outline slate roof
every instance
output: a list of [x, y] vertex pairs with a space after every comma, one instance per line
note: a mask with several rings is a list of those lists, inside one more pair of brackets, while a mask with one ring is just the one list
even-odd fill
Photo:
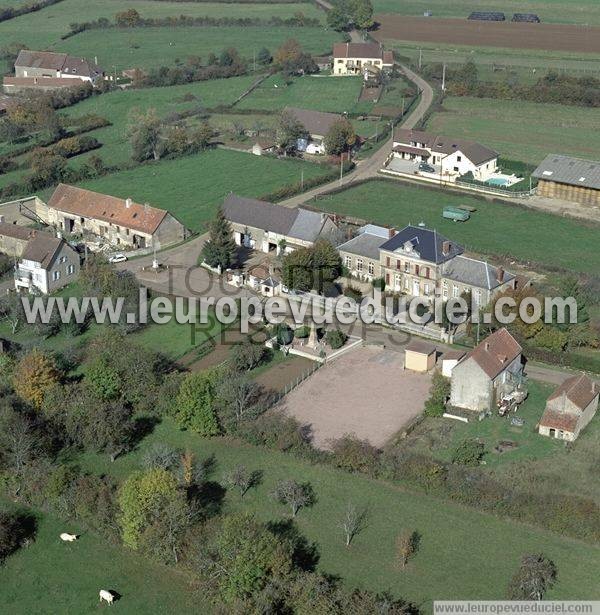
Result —
[[[451, 241], [436, 231], [421, 227], [409, 225], [400, 231], [381, 246], [381, 250], [391, 251], [393, 252], [402, 248], [408, 241], [413, 246], [414, 251], [418, 253], [421, 259], [436, 264], [440, 264], [456, 257], [464, 251], [463, 247]], [[448, 241], [449, 249], [444, 255], [443, 244]]]
[[226, 197], [223, 206], [224, 215], [231, 222], [256, 228], [297, 239], [307, 241], [315, 241], [321, 233], [325, 221], [324, 214], [301, 208], [289, 208], [260, 200], [238, 196], [232, 193]]
[[492, 290], [503, 284], [512, 280], [515, 278], [514, 274], [505, 271], [486, 262], [462, 256], [458, 256], [445, 264], [442, 272], [444, 277], [449, 279], [467, 284], [479, 288], [483, 288], [488, 290]]
[[66, 213], [107, 222], [151, 235], [155, 233], [168, 211], [132, 202], [128, 208], [124, 199], [91, 191], [65, 184], [59, 184], [52, 195], [48, 203], [48, 207]]
[[430, 133], [408, 129], [400, 129], [395, 132], [394, 141], [398, 143], [409, 145], [413, 142], [422, 143], [434, 152], [447, 155], [459, 151], [463, 154], [475, 165], [479, 165], [498, 157], [498, 152], [479, 143], [473, 141], [451, 137], [441, 136]]
[[55, 255], [65, 242], [61, 239], [47, 233], [38, 233], [27, 244], [20, 260], [30, 260], [41, 264], [42, 268], [47, 269], [50, 265]]
[[348, 58], [383, 59], [383, 47], [376, 43], [335, 43], [333, 49], [333, 58]]
[[473, 359], [491, 379], [496, 378], [522, 352], [522, 348], [507, 330], [506, 328], [502, 328], [486, 338], [481, 343], [468, 353], [461, 363], [470, 359]]
[[332, 125], [337, 121], [343, 118], [342, 114], [329, 113], [291, 107], [286, 107], [284, 111], [287, 111], [294, 115], [299, 122], [303, 125], [310, 135], [325, 136], [327, 135]]
[[599, 395], [600, 388], [585, 375], [581, 374], [567, 379], [551, 394], [547, 401], [549, 402], [561, 399], [562, 397], [563, 404], [567, 399], [582, 411], [592, 402], [595, 397]]
[[557, 154], [549, 154], [534, 172], [532, 176], [537, 179], [600, 190], [600, 162], [596, 162]]
[[364, 232], [337, 247], [337, 251], [342, 251], [347, 253], [365, 257], [374, 260], [379, 260], [379, 249], [389, 238], [388, 236], [384, 237], [367, 232]]

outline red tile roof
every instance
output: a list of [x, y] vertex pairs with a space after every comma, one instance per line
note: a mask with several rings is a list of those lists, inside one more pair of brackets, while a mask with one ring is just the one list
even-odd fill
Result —
[[591, 381], [592, 380], [583, 374], [566, 379], [550, 396], [548, 402], [558, 399], [562, 397], [569, 400], [578, 408], [583, 411], [599, 394], [600, 390], [597, 384]]
[[423, 341], [419, 340], [413, 340], [407, 345], [405, 350], [410, 352], [414, 352], [418, 354], [422, 354], [429, 355], [436, 351], [436, 347], [433, 345]]
[[48, 77], [9, 77], [7, 76], [3, 78], [3, 85], [8, 86], [33, 87], [48, 87], [57, 88], [81, 86], [82, 82], [80, 79], [70, 78]]
[[474, 359], [477, 363], [491, 379], [496, 378], [522, 352], [522, 348], [518, 343], [506, 329], [502, 328], [494, 333], [484, 340], [470, 352], [464, 360]]
[[561, 412], [547, 408], [546, 408], [540, 421], [540, 425], [546, 427], [562, 431], [575, 432], [579, 416], [571, 413]]
[[333, 49], [333, 57], [337, 58], [382, 59], [383, 57], [383, 50], [382, 46], [376, 43], [351, 43], [335, 43]]
[[154, 234], [166, 215], [167, 211], [146, 205], [141, 205], [131, 201], [127, 208], [127, 200], [103, 194], [64, 184], [59, 184], [48, 203], [48, 207], [70, 214], [87, 218], [96, 219], [148, 234]]

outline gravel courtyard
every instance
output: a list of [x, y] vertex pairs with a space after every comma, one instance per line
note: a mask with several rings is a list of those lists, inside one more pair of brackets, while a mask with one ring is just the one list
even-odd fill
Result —
[[371, 346], [366, 346], [353, 351], [325, 365], [292, 392], [284, 398], [280, 406], [285, 412], [311, 428], [315, 446], [326, 449], [330, 440], [352, 433], [376, 446], [381, 446], [414, 417], [420, 413], [429, 394], [431, 375], [404, 371], [404, 353]]

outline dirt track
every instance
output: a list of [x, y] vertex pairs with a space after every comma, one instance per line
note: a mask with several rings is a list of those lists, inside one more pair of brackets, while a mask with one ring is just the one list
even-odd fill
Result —
[[382, 42], [386, 40], [399, 40], [461, 45], [480, 47], [485, 46], [501, 48], [535, 49], [581, 53], [600, 53], [600, 27], [548, 24], [538, 24], [503, 22], [489, 22], [455, 19], [438, 19], [385, 14], [375, 16], [375, 20], [380, 24], [379, 29], [371, 33], [372, 37]]

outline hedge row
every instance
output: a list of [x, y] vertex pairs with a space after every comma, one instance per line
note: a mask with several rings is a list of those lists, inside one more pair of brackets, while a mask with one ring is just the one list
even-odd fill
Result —
[[61, 2], [63, 0], [40, 0], [37, 2], [31, 3], [27, 3], [22, 6], [17, 8], [11, 7], [0, 9], [0, 22], [6, 21], [30, 13], [36, 12], [44, 8]]
[[[294, 196], [302, 193], [314, 187], [333, 181], [339, 177], [339, 170], [335, 168], [325, 175], [305, 180], [302, 184], [300, 181], [285, 185], [275, 191], [266, 194], [260, 197], [260, 200], [271, 202], [277, 202]], [[343, 168], [345, 174], [355, 168], [354, 162], [344, 164]]]

